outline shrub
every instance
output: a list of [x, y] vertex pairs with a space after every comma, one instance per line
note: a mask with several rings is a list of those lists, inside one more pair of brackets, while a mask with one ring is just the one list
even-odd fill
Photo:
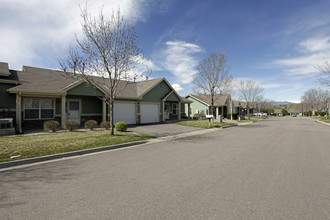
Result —
[[199, 120], [205, 120], [206, 119], [206, 115], [204, 114], [195, 114], [194, 117], [195, 118]]
[[97, 121], [93, 120], [89, 120], [85, 122], [84, 127], [89, 129], [92, 130], [98, 127], [98, 125]]
[[312, 111], [305, 111], [304, 114], [306, 116], [312, 116]]
[[73, 131], [78, 129], [79, 127], [79, 123], [77, 121], [73, 120], [68, 120], [64, 122], [65, 126], [65, 130], [66, 129], [70, 131]]
[[316, 114], [322, 117], [324, 117], [326, 114], [326, 112], [317, 112]]
[[[234, 120], [238, 119], [238, 113], [233, 113], [232, 115]], [[227, 119], [231, 119], [231, 113], [227, 113]]]
[[110, 128], [110, 122], [108, 121], [104, 122], [103, 121], [100, 125], [101, 128], [105, 128], [107, 130], [111, 129]]
[[245, 120], [245, 116], [242, 115], [238, 115], [237, 118], [238, 120], [240, 117], [240, 120]]
[[54, 120], [49, 120], [51, 121], [45, 121], [43, 125], [44, 129], [46, 132], [50, 131], [55, 132], [57, 128], [58, 130], [59, 126], [59, 122]]
[[116, 130], [122, 132], [126, 131], [127, 129], [127, 124], [124, 122], [117, 122], [115, 125]]

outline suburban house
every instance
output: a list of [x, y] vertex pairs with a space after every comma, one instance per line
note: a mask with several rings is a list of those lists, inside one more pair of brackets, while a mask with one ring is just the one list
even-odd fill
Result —
[[[51, 120], [58, 120], [63, 128], [65, 121], [71, 119], [77, 121], [82, 124], [87, 120], [93, 119], [99, 122], [107, 121], [109, 109], [107, 104], [101, 99], [109, 97], [106, 86], [96, 83], [103, 78], [94, 77], [94, 84], [87, 83], [82, 79], [73, 78], [60, 71], [24, 66], [21, 71], [13, 70], [9, 69], [7, 63], [0, 63], [0, 118], [13, 118], [16, 131], [20, 133], [25, 129], [34, 128], [41, 128], [44, 121]], [[190, 107], [190, 101], [181, 97], [177, 93], [165, 78], [136, 82], [119, 81], [125, 87], [119, 93], [115, 100], [114, 109], [114, 122], [124, 121], [128, 124], [135, 124], [156, 123], [164, 121], [168, 119], [180, 119], [187, 103]]]
[[[202, 94], [203, 95], [194, 95], [190, 94], [184, 97], [184, 98], [192, 102], [189, 106], [186, 105], [185, 112], [189, 114], [190, 113], [193, 115], [198, 114], [202, 114], [209, 115], [211, 111], [211, 96]], [[225, 94], [221, 95], [216, 95], [215, 98], [214, 108], [213, 110], [214, 116], [217, 120], [221, 115], [224, 119], [225, 118], [227, 117], [227, 113], [230, 113], [230, 109], [229, 109], [231, 98], [229, 94]]]
[[[245, 102], [240, 102], [240, 107], [241, 111], [240, 114], [243, 115], [247, 115], [248, 113], [247, 103]], [[250, 115], [254, 115], [253, 114], [258, 112], [258, 108], [257, 105], [259, 104], [255, 103], [252, 103], [251, 105], [250, 103], [249, 110]]]

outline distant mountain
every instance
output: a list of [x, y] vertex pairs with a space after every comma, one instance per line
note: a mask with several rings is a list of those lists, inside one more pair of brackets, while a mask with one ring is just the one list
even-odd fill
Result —
[[285, 101], [275, 101], [271, 103], [274, 105], [285, 105], [296, 104], [296, 103]]

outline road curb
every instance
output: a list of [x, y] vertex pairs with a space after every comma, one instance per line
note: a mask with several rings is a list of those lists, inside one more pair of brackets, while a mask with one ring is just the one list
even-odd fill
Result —
[[330, 126], [330, 123], [328, 123], [318, 120], [316, 120], [316, 122], [324, 124], [328, 126]]

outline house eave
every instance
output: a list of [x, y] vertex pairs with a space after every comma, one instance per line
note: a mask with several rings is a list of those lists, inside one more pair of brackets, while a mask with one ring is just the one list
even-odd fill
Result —
[[66, 93], [57, 93], [41, 92], [36, 92], [20, 91], [12, 91], [6, 90], [10, 93], [14, 94], [18, 94], [22, 96], [37, 97], [57, 97], [59, 98], [66, 95]]
[[22, 83], [21, 81], [12, 80], [0, 79], [0, 83], [13, 84], [17, 84], [15, 85], [19, 84], [23, 84]]

